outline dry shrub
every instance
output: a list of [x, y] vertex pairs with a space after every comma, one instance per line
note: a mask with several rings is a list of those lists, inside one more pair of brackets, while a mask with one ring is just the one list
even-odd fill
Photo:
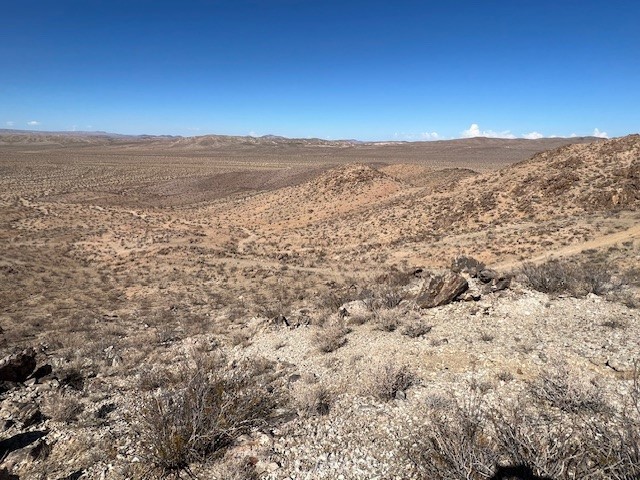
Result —
[[44, 412], [54, 420], [54, 421], [66, 423], [72, 423], [76, 421], [81, 413], [84, 411], [84, 405], [76, 398], [70, 395], [59, 394], [50, 400]]
[[384, 285], [391, 288], [398, 287], [403, 287], [410, 284], [415, 278], [412, 272], [402, 271], [397, 270], [396, 268], [393, 268], [384, 274], [379, 276], [375, 280], [375, 282], [380, 285]]
[[385, 309], [376, 311], [374, 315], [374, 320], [376, 328], [382, 331], [391, 332], [395, 331], [399, 327], [400, 323], [400, 315], [398, 311], [394, 310]]
[[317, 302], [317, 306], [321, 309], [325, 309], [330, 312], [336, 312], [345, 304], [358, 299], [358, 296], [355, 290], [345, 288], [345, 289], [338, 291], [331, 291], [321, 294], [320, 295]]
[[297, 406], [299, 411], [309, 416], [326, 415], [328, 414], [334, 401], [334, 397], [333, 392], [323, 385], [301, 385], [300, 390], [297, 396]]
[[618, 318], [612, 318], [605, 321], [601, 324], [604, 327], [612, 329], [624, 329], [628, 328], [629, 325], [627, 320], [626, 319]]
[[606, 266], [598, 265], [589, 262], [573, 263], [552, 259], [544, 263], [537, 265], [530, 263], [525, 263], [520, 270], [528, 286], [538, 291], [549, 294], [567, 294], [577, 297], [585, 296], [590, 293], [599, 295], [612, 294], [621, 286], [614, 282], [612, 273]]
[[372, 318], [373, 314], [369, 312], [363, 312], [361, 313], [351, 314], [347, 317], [347, 321], [349, 325], [360, 326], [366, 323]]
[[[632, 386], [628, 392], [624, 408], [618, 409], [612, 404], [595, 408], [580, 395], [578, 403], [563, 385], [577, 383], [573, 378], [563, 383], [559, 389], [553, 386], [555, 406], [549, 400], [523, 395], [508, 403], [489, 408], [475, 389], [460, 402], [452, 398], [445, 408], [429, 411], [427, 423], [410, 435], [406, 451], [417, 479], [469, 479], [473, 480], [518, 478], [568, 480], [588, 478], [602, 480], [608, 479], [627, 480], [640, 478], [640, 383], [636, 369]], [[600, 398], [605, 398], [599, 390], [595, 393]], [[555, 401], [559, 395], [563, 401]]]
[[480, 335], [480, 340], [484, 342], [491, 342], [493, 341], [495, 337], [493, 334], [486, 332], [482, 332]]
[[334, 324], [322, 329], [315, 334], [314, 341], [320, 351], [324, 353], [329, 353], [334, 351], [345, 345], [347, 342], [346, 334], [350, 333], [350, 329], [338, 324]]
[[265, 374], [263, 366], [252, 363], [227, 367], [221, 359], [211, 364], [199, 364], [195, 370], [184, 372], [184, 385], [147, 398], [139, 412], [140, 438], [145, 457], [154, 467], [167, 474], [179, 475], [181, 471], [187, 471], [191, 462], [203, 462], [215, 457], [237, 437], [265, 424], [273, 415], [276, 408], [283, 400], [282, 390], [274, 379]]
[[422, 322], [416, 322], [405, 327], [402, 332], [405, 335], [411, 338], [419, 338], [425, 335], [431, 331], [433, 327], [432, 326]]
[[148, 391], [155, 390], [162, 387], [166, 388], [171, 385], [174, 385], [180, 381], [178, 377], [177, 373], [165, 368], [163, 369], [147, 369], [143, 372], [140, 373], [138, 381], [138, 388], [143, 391]]
[[370, 384], [370, 390], [379, 400], [388, 401], [395, 399], [399, 392], [403, 392], [418, 382], [418, 377], [405, 365], [400, 365], [393, 363], [383, 366], [372, 373]]
[[377, 289], [374, 295], [373, 308], [381, 308], [392, 309], [398, 306], [404, 298], [404, 292], [398, 287], [385, 285]]
[[474, 277], [481, 271], [485, 268], [485, 264], [475, 258], [463, 255], [460, 255], [453, 259], [450, 268], [453, 272], [458, 273], [467, 273]]
[[218, 466], [214, 479], [227, 480], [258, 480], [260, 477], [253, 462], [249, 458], [246, 457], [242, 458], [233, 458], [226, 460]]
[[67, 386], [74, 390], [81, 391], [84, 389], [84, 376], [80, 368], [71, 366], [61, 369], [58, 374], [58, 380], [62, 386]]
[[498, 458], [486, 434], [486, 417], [481, 408], [481, 397], [471, 394], [462, 406], [454, 400], [446, 410], [435, 410], [430, 413], [428, 425], [414, 433], [410, 438], [407, 451], [409, 459], [414, 467], [416, 477], [421, 480], [441, 479], [452, 480], [466, 479], [473, 480], [490, 478]]
[[568, 367], [562, 363], [558, 363], [549, 369], [544, 370], [537, 382], [530, 385], [530, 393], [540, 401], [546, 402], [551, 406], [566, 412], [603, 412], [607, 410], [607, 406], [600, 388], [594, 383], [587, 383], [570, 374]]
[[495, 432], [496, 449], [503, 457], [508, 459], [510, 465], [523, 466], [539, 477], [558, 479], [592, 478], [597, 479], [636, 479], [640, 473], [640, 425], [637, 417], [633, 418], [626, 412], [617, 412], [613, 415], [601, 414], [579, 415], [541, 409], [539, 405], [529, 405], [523, 399], [508, 408], [492, 412], [489, 419]]
[[521, 272], [529, 286], [534, 289], [541, 292], [551, 294], [558, 294], [566, 292], [568, 288], [568, 284], [567, 271], [564, 264], [557, 260], [551, 260], [542, 264], [538, 265], [531, 263], [525, 263], [522, 267]]
[[631, 288], [627, 287], [609, 293], [607, 296], [608, 299], [622, 304], [631, 309], [640, 309], [640, 296]]

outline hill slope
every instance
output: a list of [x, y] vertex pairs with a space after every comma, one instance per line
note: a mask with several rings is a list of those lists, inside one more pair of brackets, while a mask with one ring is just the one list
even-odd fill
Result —
[[[479, 175], [410, 169], [401, 166], [381, 167], [382, 171], [398, 174], [414, 173], [423, 186], [416, 187], [381, 174], [375, 176], [373, 168], [357, 166], [327, 171], [310, 183], [289, 189], [279, 190], [235, 206], [235, 216], [252, 219], [251, 225], [268, 224], [270, 235], [277, 234], [295, 247], [317, 243], [328, 253], [356, 262], [367, 261], [383, 252], [395, 261], [403, 260], [425, 264], [435, 263], [446, 264], [455, 252], [470, 254], [491, 262], [538, 255], [544, 252], [593, 241], [600, 237], [629, 229], [635, 224], [639, 201], [640, 135], [602, 142], [568, 146], [536, 155], [531, 159], [500, 170]], [[364, 173], [367, 181], [361, 183], [357, 178]]]

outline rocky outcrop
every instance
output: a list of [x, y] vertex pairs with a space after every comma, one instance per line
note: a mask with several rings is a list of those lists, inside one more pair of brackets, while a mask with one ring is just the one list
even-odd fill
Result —
[[510, 287], [512, 277], [509, 275], [503, 275], [492, 269], [484, 269], [478, 273], [478, 280], [484, 285], [483, 290], [486, 293], [501, 291]]
[[36, 368], [36, 351], [32, 348], [28, 348], [18, 353], [10, 355], [0, 361], [0, 382], [24, 382]]
[[461, 295], [466, 292], [469, 287], [467, 280], [460, 275], [451, 271], [440, 274], [433, 274], [426, 279], [421, 290], [416, 299], [416, 304], [421, 308], [432, 308], [450, 303], [457, 299]]

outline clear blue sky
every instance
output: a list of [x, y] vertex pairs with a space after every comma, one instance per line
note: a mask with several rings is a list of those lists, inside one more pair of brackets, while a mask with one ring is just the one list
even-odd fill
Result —
[[640, 1], [602, 1], [585, 0], [483, 1], [186, 0], [182, 1], [142, 0], [2, 0], [0, 12], [0, 128], [55, 130], [97, 130], [135, 134], [274, 134], [305, 137], [375, 139], [421, 139], [484, 135], [521, 136], [535, 132], [547, 135], [592, 134], [596, 128], [612, 137], [640, 131]]

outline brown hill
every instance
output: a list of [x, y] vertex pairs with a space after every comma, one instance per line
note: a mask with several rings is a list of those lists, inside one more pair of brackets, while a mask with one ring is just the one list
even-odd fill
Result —
[[394, 174], [433, 180], [417, 188], [361, 165], [327, 171], [313, 181], [291, 189], [277, 190], [236, 206], [236, 216], [251, 219], [251, 225], [268, 223], [270, 235], [277, 233], [295, 248], [314, 243], [345, 259], [358, 263], [369, 261], [383, 251], [394, 260], [426, 264], [447, 264], [453, 252], [470, 254], [491, 262], [499, 262], [587, 245], [604, 236], [615, 234], [618, 242], [625, 239], [618, 233], [633, 228], [638, 204], [639, 135], [608, 141], [562, 147], [496, 172], [469, 176], [443, 171], [436, 172], [397, 166], [383, 167], [379, 169]]
[[361, 164], [355, 164], [333, 168], [322, 173], [314, 179], [296, 186], [288, 187], [261, 194], [241, 202], [235, 207], [233, 216], [248, 225], [265, 225], [271, 230], [278, 228], [287, 229], [298, 226], [321, 223], [330, 218], [338, 218], [350, 212], [364, 208], [371, 208], [384, 202], [409, 188], [409, 186], [371, 167]]
[[439, 170], [432, 168], [416, 164], [393, 164], [380, 167], [379, 170], [390, 176], [414, 186], [428, 187], [433, 190], [435, 190], [441, 187], [450, 186], [458, 181], [479, 174], [475, 171], [467, 168], [448, 168]]

